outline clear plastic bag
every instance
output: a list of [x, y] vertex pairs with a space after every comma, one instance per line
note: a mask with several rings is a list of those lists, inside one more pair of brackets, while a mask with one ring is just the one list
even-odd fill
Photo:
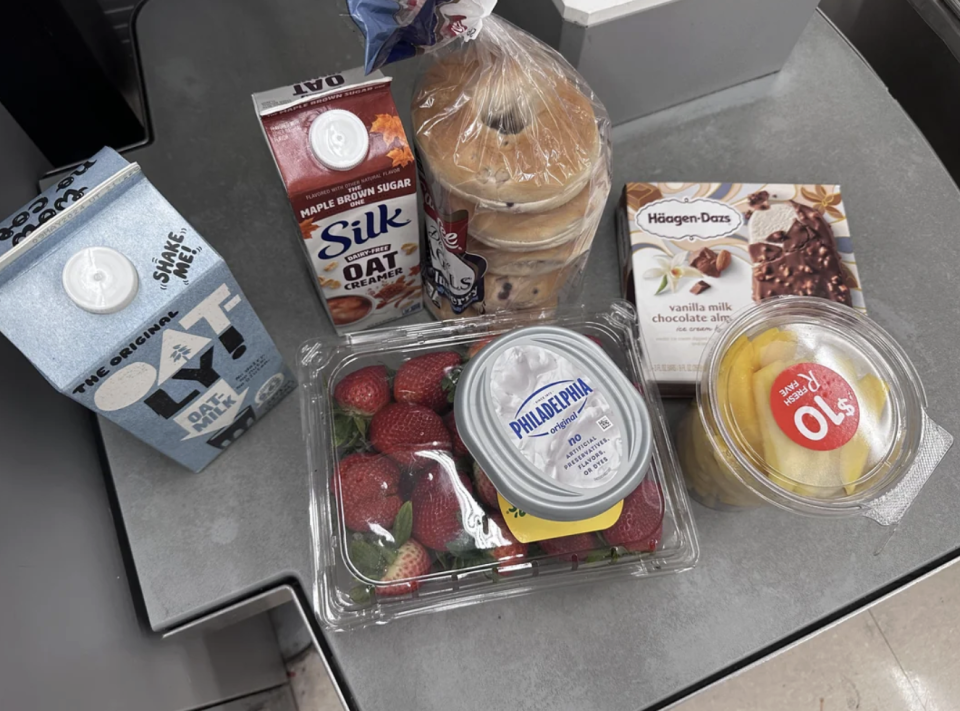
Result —
[[426, 216], [426, 273], [429, 308], [442, 317], [555, 306], [561, 298], [576, 291], [611, 187], [609, 115], [580, 75], [554, 50], [499, 17], [489, 17], [477, 39], [468, 43], [455, 43], [434, 54], [415, 91], [412, 112]]

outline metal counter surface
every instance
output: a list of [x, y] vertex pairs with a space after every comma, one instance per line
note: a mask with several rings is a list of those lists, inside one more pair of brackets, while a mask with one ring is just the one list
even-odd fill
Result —
[[[693, 572], [646, 581], [583, 586], [401, 621], [382, 628], [326, 636], [359, 709], [487, 709], [505, 694], [516, 709], [641, 709], [664, 701], [898, 583], [960, 548], [960, 447], [953, 448], [881, 555], [874, 555], [886, 532], [867, 520], [819, 521], [766, 509], [731, 515], [694, 507], [702, 548], [702, 564]], [[960, 307], [949, 286], [959, 258], [954, 234], [960, 221], [960, 194], [923, 138], [868, 67], [829, 23], [816, 15], [782, 73], [620, 126], [614, 132], [614, 190], [590, 260], [583, 300], [598, 307], [620, 293], [612, 212], [627, 180], [835, 182], [842, 184], [869, 311], [906, 347], [926, 382], [932, 416], [952, 433], [960, 433], [957, 393]], [[136, 31], [154, 137], [152, 143], [127, 154], [224, 257], [281, 350], [292, 363], [302, 340], [332, 332], [314, 293], [298, 243], [298, 230], [253, 111], [250, 93], [361, 64], [362, 52], [334, 2], [278, 0], [268, 7], [217, 1], [151, 0], [138, 12]], [[156, 630], [169, 629], [284, 580], [296, 582], [308, 598], [312, 594], [306, 470], [298, 400], [292, 395], [200, 476], [183, 470], [106, 421], [102, 423], [104, 443], [150, 622]], [[410, 97], [416, 61], [392, 68], [400, 111]]]

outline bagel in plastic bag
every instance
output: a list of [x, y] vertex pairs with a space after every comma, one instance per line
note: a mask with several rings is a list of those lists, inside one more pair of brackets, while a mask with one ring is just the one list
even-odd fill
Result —
[[456, 42], [433, 54], [415, 89], [412, 110], [426, 217], [425, 272], [428, 302], [436, 316], [527, 308], [548, 308], [576, 291], [611, 185], [609, 115], [580, 75], [553, 49], [497, 16], [486, 18], [483, 30], [472, 42]]

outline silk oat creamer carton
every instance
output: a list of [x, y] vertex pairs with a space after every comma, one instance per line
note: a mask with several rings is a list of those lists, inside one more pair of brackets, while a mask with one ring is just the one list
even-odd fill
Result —
[[53, 386], [195, 472], [206, 466], [296, 386], [274, 344], [220, 256], [193, 229], [133, 165], [111, 150], [105, 148], [0, 225], [0, 329], [33, 363]]
[[422, 307], [415, 161], [390, 91], [391, 79], [376, 71], [367, 77], [360, 68], [253, 95], [254, 104], [301, 229], [302, 239], [320, 294], [338, 333], [342, 334], [361, 330], [419, 311]]

